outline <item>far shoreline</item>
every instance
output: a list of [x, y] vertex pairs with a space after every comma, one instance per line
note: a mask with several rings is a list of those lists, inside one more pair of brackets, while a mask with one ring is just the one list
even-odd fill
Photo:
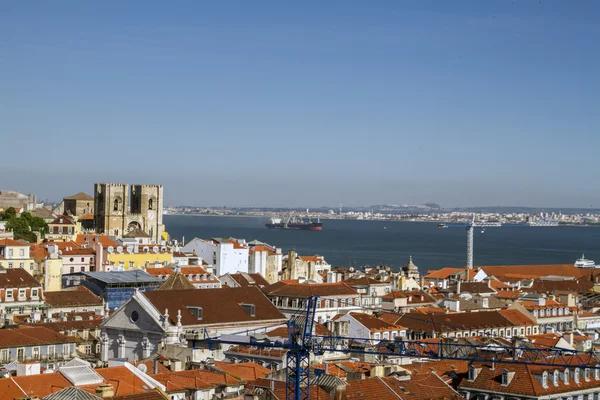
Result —
[[[453, 221], [445, 221], [441, 220], [437, 221], [407, 220], [383, 219], [378, 219], [374, 220], [370, 219], [357, 219], [335, 218], [319, 217], [320, 220], [325, 220], [332, 221], [330, 220], [349, 221], [374, 222], [410, 223], [429, 223], [433, 224], [448, 223], [456, 223]], [[168, 216], [178, 216], [201, 217], [210, 217], [221, 218], [225, 217], [234, 218], [260, 218], [267, 219], [271, 217], [264, 215], [225, 215], [203, 214], [185, 214], [177, 213], [175, 214], [163, 214], [163, 217]], [[530, 228], [547, 228], [570, 227], [583, 227], [596, 228], [600, 227], [600, 224], [559, 224], [559, 226], [534, 226]]]

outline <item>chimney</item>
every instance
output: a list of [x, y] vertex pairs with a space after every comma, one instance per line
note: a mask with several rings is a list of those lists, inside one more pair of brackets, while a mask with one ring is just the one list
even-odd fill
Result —
[[346, 392], [346, 387], [345, 385], [341, 385], [336, 387], [335, 396], [334, 400], [345, 400], [347, 399]]
[[546, 299], [544, 297], [540, 296], [538, 299], [538, 305], [541, 306], [545, 306], [546, 304]]
[[460, 294], [461, 292], [461, 280], [459, 279], [457, 283], [456, 294]]
[[567, 332], [566, 331], [563, 335], [563, 339], [568, 342], [572, 347], [573, 345], [574, 333], [571, 331]]
[[425, 284], [425, 280], [424, 276], [421, 276], [420, 279], [420, 283], [421, 289], [424, 289]]
[[157, 374], [158, 374], [159, 363], [158, 358], [155, 358], [154, 363], [154, 368], [153, 368], [155, 376]]
[[445, 299], [444, 302], [444, 306], [449, 310], [457, 312], [460, 312], [460, 301], [457, 299]]
[[325, 363], [325, 374], [328, 375], [329, 369], [329, 363]]
[[27, 362], [25, 363], [18, 363], [17, 366], [17, 376], [26, 376], [39, 375], [41, 372], [41, 364], [38, 362]]
[[102, 384], [96, 387], [96, 396], [103, 398], [110, 398], [114, 397], [115, 393], [115, 390], [112, 385], [108, 384]]

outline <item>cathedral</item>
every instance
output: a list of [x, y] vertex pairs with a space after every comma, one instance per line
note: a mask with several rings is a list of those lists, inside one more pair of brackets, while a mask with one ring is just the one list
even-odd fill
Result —
[[163, 208], [163, 185], [150, 184], [146, 185], [142, 184], [133, 185], [114, 183], [95, 183], [94, 188], [94, 225], [97, 233], [101, 233], [112, 236], [121, 237], [129, 232], [138, 229], [149, 235], [153, 243], [160, 243], [164, 229], [162, 212]]

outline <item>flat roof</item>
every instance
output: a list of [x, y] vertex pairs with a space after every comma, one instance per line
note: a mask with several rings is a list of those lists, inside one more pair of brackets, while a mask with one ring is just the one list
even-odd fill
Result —
[[163, 281], [159, 278], [151, 275], [141, 270], [135, 270], [131, 271], [121, 271], [99, 272], [81, 272], [81, 274], [86, 276], [108, 284], [129, 283], [152, 282], [162, 283]]

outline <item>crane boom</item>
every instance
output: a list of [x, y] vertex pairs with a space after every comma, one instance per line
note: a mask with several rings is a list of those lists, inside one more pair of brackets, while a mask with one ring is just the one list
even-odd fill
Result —
[[214, 345], [228, 344], [233, 345], [249, 345], [262, 348], [282, 349], [287, 351], [286, 400], [310, 400], [310, 354], [320, 355], [329, 352], [372, 354], [395, 357], [409, 357], [414, 358], [460, 360], [514, 364], [529, 364], [543, 366], [566, 367], [581, 367], [600, 370], [600, 360], [593, 351], [583, 352], [552, 347], [505, 346], [493, 344], [479, 344], [467, 343], [458, 338], [442, 338], [432, 341], [417, 341], [398, 338], [381, 340], [377, 339], [352, 338], [337, 336], [323, 336], [313, 335], [315, 312], [319, 301], [317, 296], [310, 296], [306, 302], [306, 311], [288, 320], [288, 338], [283, 341], [259, 340], [252, 337], [231, 335], [223, 337], [209, 337], [206, 331], [200, 342], [208, 345], [209, 349]]

